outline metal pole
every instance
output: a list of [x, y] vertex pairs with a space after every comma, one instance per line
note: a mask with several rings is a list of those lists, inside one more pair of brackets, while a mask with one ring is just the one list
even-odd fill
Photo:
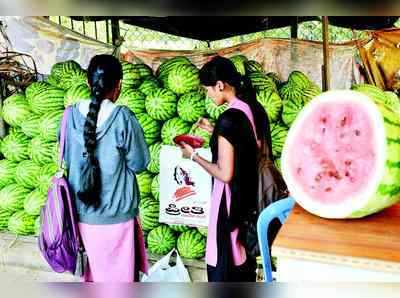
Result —
[[323, 90], [326, 91], [330, 89], [330, 62], [329, 41], [329, 24], [328, 17], [324, 15], [322, 19], [323, 23]]
[[298, 37], [298, 17], [295, 17], [291, 24], [291, 38], [293, 39], [297, 39]]

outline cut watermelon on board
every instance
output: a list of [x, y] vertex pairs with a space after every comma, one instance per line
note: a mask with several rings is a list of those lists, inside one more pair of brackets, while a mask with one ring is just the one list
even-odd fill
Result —
[[400, 201], [400, 119], [396, 113], [381, 104], [375, 103], [372, 99], [361, 93], [353, 91], [331, 91], [319, 95], [304, 108], [298, 116], [289, 131], [282, 154], [281, 163], [283, 175], [292, 197], [305, 209], [312, 213], [325, 218], [358, 218], [373, 214]]

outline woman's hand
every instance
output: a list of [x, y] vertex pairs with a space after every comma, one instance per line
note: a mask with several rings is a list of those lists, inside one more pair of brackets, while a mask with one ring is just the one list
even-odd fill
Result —
[[180, 145], [182, 153], [182, 156], [185, 158], [190, 158], [194, 151], [194, 149], [189, 145], [184, 142], [181, 142]]
[[211, 134], [213, 133], [214, 127], [208, 119], [204, 118], [200, 118], [196, 124], [196, 126], [197, 126], [202, 129], [205, 130]]

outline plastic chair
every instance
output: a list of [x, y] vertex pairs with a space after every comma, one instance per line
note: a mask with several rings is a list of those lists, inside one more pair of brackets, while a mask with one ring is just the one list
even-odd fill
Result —
[[284, 199], [277, 201], [271, 204], [266, 208], [262, 211], [257, 221], [257, 230], [258, 238], [262, 261], [264, 273], [264, 282], [273, 282], [271, 260], [269, 244], [268, 237], [268, 228], [273, 219], [278, 218], [282, 226], [293, 207], [295, 202], [293, 198], [289, 197]]

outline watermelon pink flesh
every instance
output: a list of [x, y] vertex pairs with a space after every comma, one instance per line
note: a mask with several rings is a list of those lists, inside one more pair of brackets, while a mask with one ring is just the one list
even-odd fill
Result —
[[293, 197], [302, 207], [319, 216], [330, 218], [346, 218], [366, 216], [392, 205], [400, 200], [400, 189], [398, 185], [400, 174], [398, 166], [400, 159], [400, 148], [399, 144], [400, 122], [398, 116], [384, 107], [377, 105], [367, 97], [357, 92], [347, 91], [334, 91], [325, 93], [309, 103], [299, 115], [289, 132], [282, 155], [282, 171], [290, 192]]

